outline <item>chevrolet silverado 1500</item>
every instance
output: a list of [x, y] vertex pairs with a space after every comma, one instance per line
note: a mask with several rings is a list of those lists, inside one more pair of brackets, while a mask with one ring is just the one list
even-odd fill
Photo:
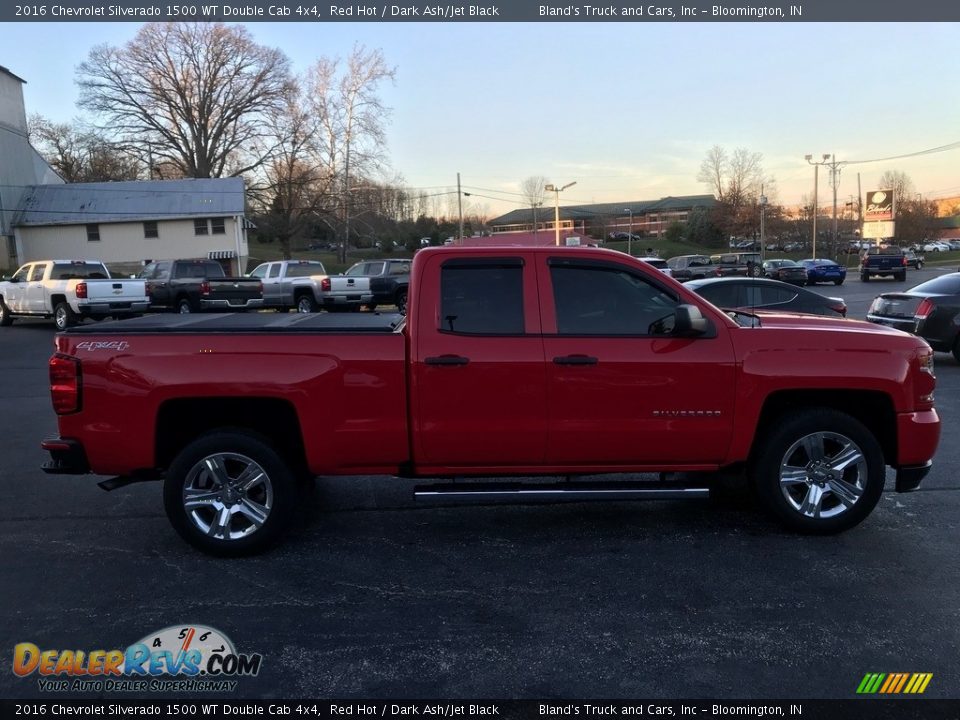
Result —
[[[694, 496], [708, 491], [707, 479], [719, 469], [744, 471], [764, 505], [787, 526], [801, 532], [826, 533], [846, 530], [863, 520], [880, 500], [887, 465], [896, 469], [896, 490], [914, 490], [928, 470], [939, 439], [932, 352], [923, 339], [860, 321], [793, 315], [724, 313], [653, 267], [619, 252], [584, 248], [449, 248], [423, 249], [413, 262], [407, 315], [267, 315], [148, 317], [60, 333], [50, 365], [52, 399], [60, 434], [42, 442], [51, 455], [46, 472], [116, 475], [101, 484], [109, 489], [137, 479], [163, 478], [165, 510], [180, 536], [206, 552], [238, 555], [264, 548], [282, 532], [294, 507], [296, 481], [319, 475], [387, 474], [425, 479], [418, 498], [575, 499]], [[615, 482], [442, 482], [441, 478], [554, 476], [663, 472], [660, 485], [617, 477]]]

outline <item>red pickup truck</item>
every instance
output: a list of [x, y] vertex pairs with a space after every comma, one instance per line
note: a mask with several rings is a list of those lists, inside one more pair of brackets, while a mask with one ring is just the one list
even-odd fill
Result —
[[[726, 313], [657, 270], [620, 252], [583, 248], [448, 248], [423, 249], [412, 264], [408, 314], [168, 316], [75, 328], [57, 335], [49, 376], [60, 435], [41, 444], [51, 455], [46, 472], [117, 475], [100, 485], [110, 489], [138, 479], [163, 479], [166, 514], [183, 538], [210, 554], [243, 554], [263, 549], [281, 533], [296, 503], [297, 481], [319, 475], [386, 474], [432, 480], [417, 488], [418, 497], [499, 500], [677, 497], [704, 494], [714, 470], [743, 470], [766, 507], [791, 529], [813, 533], [840, 532], [861, 522], [879, 501], [888, 465], [896, 469], [896, 490], [914, 490], [928, 471], [939, 440], [932, 350], [918, 337], [866, 322], [799, 315]], [[661, 472], [661, 482], [570, 480], [571, 475]], [[480, 481], [475, 478], [533, 477], [535, 481]]]

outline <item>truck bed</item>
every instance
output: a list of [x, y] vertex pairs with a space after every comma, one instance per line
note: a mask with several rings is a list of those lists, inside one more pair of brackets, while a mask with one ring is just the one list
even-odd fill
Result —
[[296, 314], [256, 313], [210, 313], [206, 314], [181, 314], [151, 315], [131, 319], [74, 327], [65, 332], [70, 335], [117, 335], [167, 333], [177, 334], [242, 333], [293, 333], [388, 334], [400, 331], [404, 316], [397, 313], [324, 313]]

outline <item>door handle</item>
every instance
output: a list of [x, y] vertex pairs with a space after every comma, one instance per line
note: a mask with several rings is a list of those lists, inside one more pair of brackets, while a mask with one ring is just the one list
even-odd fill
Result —
[[554, 357], [553, 362], [558, 365], [594, 365], [598, 364], [598, 358], [580, 354], [573, 354], [575, 355], [561, 356]]
[[449, 354], [436, 357], [427, 357], [424, 362], [428, 365], [439, 366], [461, 366], [469, 364], [469, 358], [461, 356]]

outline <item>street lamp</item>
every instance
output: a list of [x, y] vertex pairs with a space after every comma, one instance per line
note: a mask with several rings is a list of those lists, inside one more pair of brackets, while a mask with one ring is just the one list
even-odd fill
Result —
[[626, 208], [625, 211], [628, 212], [629, 219], [628, 234], [628, 255], [632, 255], [632, 208]]
[[555, 243], [558, 247], [560, 244], [559, 227], [559, 193], [564, 190], [576, 184], [576, 181], [564, 185], [563, 187], [558, 187], [552, 184], [549, 184], [544, 187], [545, 192], [555, 192]]

